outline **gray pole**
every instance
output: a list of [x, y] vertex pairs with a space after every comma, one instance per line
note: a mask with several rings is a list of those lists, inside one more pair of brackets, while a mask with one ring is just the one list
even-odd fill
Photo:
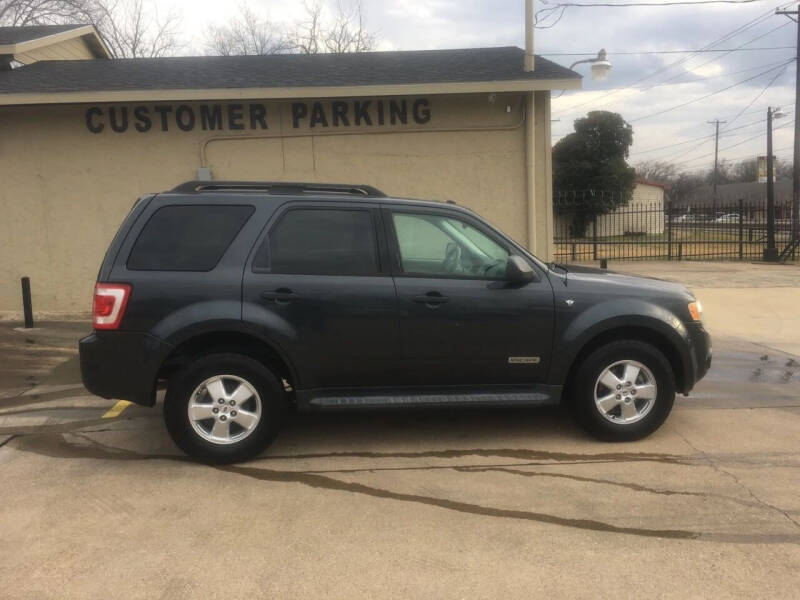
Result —
[[[793, 238], [800, 235], [800, 123], [795, 116], [793, 159], [793, 176], [791, 218]], [[793, 19], [798, 23], [797, 28], [796, 55], [795, 66], [796, 70], [795, 111], [796, 116], [800, 108], [800, 4], [798, 4], [797, 11], [792, 11], [776, 10], [776, 14], [781, 14]]]
[[713, 207], [714, 217], [716, 217], [717, 184], [718, 182], [718, 151], [719, 129], [719, 121], [717, 120], [715, 124], [716, 131], [715, 136], [715, 153], [714, 170], [713, 193]]
[[798, 19], [796, 49], [796, 58], [795, 62], [796, 72], [795, 111], [794, 139], [793, 158], [793, 184], [791, 217], [793, 238], [797, 237], [800, 232], [800, 121], [797, 117], [800, 106], [800, 4], [798, 4]]
[[726, 121], [721, 121], [717, 119], [713, 121], [707, 121], [711, 124], [715, 124], [715, 144], [713, 180], [712, 203], [712, 218], [716, 218], [718, 174], [718, 153], [719, 127], [720, 123], [726, 123]]
[[778, 259], [778, 254], [775, 242], [774, 195], [772, 144], [772, 119], [773, 111], [771, 107], [768, 107], [767, 124], [767, 158], [766, 162], [767, 174], [767, 245], [763, 253], [763, 260], [769, 262], [776, 262]]

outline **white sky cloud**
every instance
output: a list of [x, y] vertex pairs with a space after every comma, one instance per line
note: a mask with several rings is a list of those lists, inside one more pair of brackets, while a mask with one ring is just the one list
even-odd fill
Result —
[[[566, 93], [553, 101], [553, 142], [572, 130], [572, 122], [594, 108], [619, 112], [635, 127], [631, 163], [646, 159], [662, 159], [679, 162], [686, 168], [705, 168], [713, 162], [713, 137], [646, 153], [645, 151], [713, 134], [713, 126], [706, 122], [718, 118], [728, 120], [720, 140], [721, 158], [742, 159], [765, 153], [765, 119], [768, 104], [794, 111], [794, 64], [760, 74], [794, 57], [795, 25], [785, 17], [772, 14], [775, 8], [789, 3], [767, 0], [743, 5], [711, 5], [635, 8], [570, 8], [552, 29], [536, 30], [536, 52], [566, 66], [605, 47], [614, 66], [607, 81], [592, 82], [587, 64], [576, 68], [584, 77], [584, 91]], [[378, 36], [380, 49], [410, 49], [524, 45], [524, 0], [363, 0], [367, 24]], [[236, 3], [213, 0], [157, 0], [159, 10], [173, 8], [182, 12], [188, 53], [202, 52], [202, 33], [209, 23], [225, 21], [235, 11]], [[287, 23], [303, 16], [303, 1], [250, 0], [249, 5], [274, 21]], [[757, 48], [791, 46], [785, 49], [691, 55], [677, 54], [615, 54], [630, 51], [699, 49], [732, 32], [736, 32], [714, 48]], [[780, 157], [791, 157], [793, 115], [776, 123], [775, 146]], [[675, 110], [666, 110], [738, 83], [743, 83]], [[588, 53], [580, 56], [557, 56], [550, 53]], [[767, 91], [764, 86], [777, 75]]]

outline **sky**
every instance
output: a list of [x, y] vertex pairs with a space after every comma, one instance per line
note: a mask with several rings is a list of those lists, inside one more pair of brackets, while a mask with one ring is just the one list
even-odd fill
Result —
[[[569, 91], [553, 100], [553, 143], [573, 130], [573, 121], [596, 109], [617, 111], [633, 126], [634, 140], [629, 161], [632, 165], [647, 160], [664, 160], [688, 171], [711, 168], [714, 156], [714, 118], [728, 121], [720, 126], [719, 157], [735, 162], [766, 154], [766, 107], [781, 107], [787, 115], [774, 122], [774, 147], [777, 157], [791, 160], [793, 138], [796, 24], [785, 16], [773, 14], [777, 7], [797, 8], [786, 1], [760, 0], [741, 4], [698, 4], [682, 6], [614, 7], [570, 7], [556, 23], [552, 18], [542, 23], [550, 28], [535, 29], [535, 53], [566, 66], [595, 54], [604, 47], [613, 66], [607, 81], [592, 81], [589, 64], [574, 67], [584, 77], [582, 91]], [[367, 26], [377, 37], [379, 50], [401, 50], [524, 45], [524, 0], [361, 0]], [[210, 23], [224, 23], [236, 11], [237, 3], [214, 0], [156, 0], [159, 10], [175, 10], [181, 13], [186, 47], [182, 53], [201, 54], [203, 33]], [[249, 7], [278, 25], [302, 18], [304, 4], [298, 0], [249, 0]], [[697, 50], [704, 48], [719, 50], [744, 48], [752, 50], [727, 52], [648, 54], [642, 52]], [[544, 0], [536, 0], [536, 9], [546, 6]], [[597, 3], [601, 0], [583, 0], [581, 4]], [[661, 5], [657, 0], [639, 0]], [[618, 4], [625, 0], [606, 0]]]

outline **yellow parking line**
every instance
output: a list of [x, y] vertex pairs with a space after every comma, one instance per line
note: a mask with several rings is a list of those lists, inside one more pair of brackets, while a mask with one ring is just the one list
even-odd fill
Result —
[[102, 415], [102, 419], [111, 418], [115, 418], [119, 416], [126, 408], [132, 404], [130, 401], [120, 400], [115, 403], [106, 413]]

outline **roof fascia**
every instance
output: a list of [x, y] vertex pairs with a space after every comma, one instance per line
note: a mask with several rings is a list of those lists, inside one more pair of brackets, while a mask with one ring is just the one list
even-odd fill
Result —
[[268, 99], [319, 98], [410, 95], [539, 91], [554, 90], [573, 90], [581, 88], [581, 79], [536, 79], [501, 81], [351, 86], [285, 87], [253, 88], [227, 88], [159, 90], [92, 91], [82, 92], [26, 93], [0, 94], [0, 105], [61, 104], [72, 104], [108, 102], [180, 101]]
[[104, 58], [110, 58], [110, 52], [92, 25], [87, 25], [65, 31], [13, 44], [0, 45], [0, 54], [20, 54], [80, 37], [87, 36], [94, 38], [88, 43], [93, 50], [100, 50]]

